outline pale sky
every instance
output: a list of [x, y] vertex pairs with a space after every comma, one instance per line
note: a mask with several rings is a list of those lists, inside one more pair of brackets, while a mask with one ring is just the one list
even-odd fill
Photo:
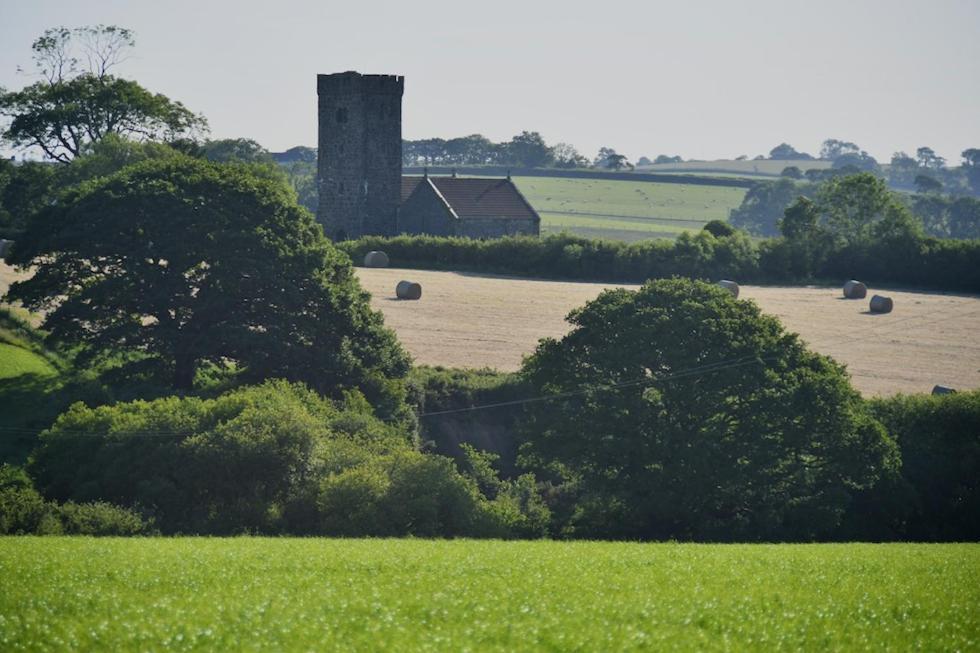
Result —
[[30, 43], [47, 27], [115, 24], [135, 30], [138, 40], [132, 57], [114, 71], [207, 116], [213, 138], [250, 137], [274, 151], [316, 143], [316, 73], [351, 71], [405, 75], [404, 138], [451, 137], [480, 133], [497, 142], [524, 130], [539, 131], [549, 143], [567, 141], [591, 158], [601, 145], [612, 147], [633, 159], [665, 153], [706, 160], [764, 153], [783, 140], [815, 155], [825, 137], [853, 141], [884, 162], [896, 151], [928, 145], [957, 165], [962, 149], [980, 146], [980, 0], [746, 0], [490, 1], [403, 0], [398, 2], [318, 0], [0, 0], [0, 86], [17, 89], [34, 80], [16, 73], [17, 66], [30, 67]]

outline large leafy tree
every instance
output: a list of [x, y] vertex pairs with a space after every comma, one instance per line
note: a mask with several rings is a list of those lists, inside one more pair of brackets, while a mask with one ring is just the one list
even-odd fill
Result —
[[817, 194], [817, 204], [822, 215], [822, 223], [839, 242], [846, 244], [866, 242], [875, 238], [904, 235], [914, 237], [921, 232], [921, 225], [888, 189], [884, 180], [870, 173], [865, 172], [856, 174], [832, 178], [821, 186]]
[[5, 159], [0, 159], [0, 230], [20, 230], [26, 225], [30, 216], [53, 198], [57, 183], [55, 171], [51, 165], [35, 162], [26, 162], [16, 165]]
[[44, 79], [17, 91], [0, 90], [0, 114], [9, 120], [1, 137], [16, 147], [37, 147], [51, 160], [66, 164], [81, 154], [87, 145], [113, 134], [146, 140], [173, 140], [207, 129], [205, 119], [163, 95], [153, 93], [134, 81], [117, 78], [109, 70], [124, 58], [124, 52], [134, 44], [132, 32], [115, 26], [98, 26], [68, 30], [63, 27], [49, 30], [33, 43], [35, 65]]
[[807, 350], [796, 335], [786, 333], [775, 317], [764, 316], [752, 302], [734, 300], [727, 291], [703, 282], [676, 279], [651, 281], [638, 290], [612, 289], [568, 316], [573, 328], [562, 340], [545, 339], [525, 363], [523, 374], [539, 394], [553, 399], [529, 404], [523, 453], [526, 464], [549, 470], [579, 493], [572, 523], [578, 535], [637, 538], [804, 539], [824, 536], [837, 524], [853, 489], [871, 487], [883, 470], [896, 464], [896, 448], [879, 424], [866, 414], [861, 398], [850, 385], [843, 368], [830, 359]]
[[799, 186], [790, 179], [782, 178], [777, 181], [756, 183], [746, 193], [741, 205], [730, 212], [730, 221], [733, 226], [764, 236], [774, 236], [778, 234], [778, 224], [786, 207], [795, 199], [802, 194], [812, 193], [812, 188]]
[[349, 259], [326, 241], [310, 213], [297, 205], [287, 185], [255, 175], [249, 166], [216, 164], [181, 156], [133, 165], [109, 177], [94, 179], [68, 190], [57, 203], [39, 212], [8, 258], [13, 264], [37, 266], [33, 278], [13, 285], [8, 296], [46, 314], [44, 326], [55, 340], [78, 344], [91, 356], [127, 351], [148, 355], [168, 365], [174, 388], [190, 389], [200, 363], [233, 364], [251, 378], [275, 376], [304, 381], [325, 392], [358, 386], [372, 393], [384, 390], [389, 378], [405, 374], [409, 361], [356, 282]]

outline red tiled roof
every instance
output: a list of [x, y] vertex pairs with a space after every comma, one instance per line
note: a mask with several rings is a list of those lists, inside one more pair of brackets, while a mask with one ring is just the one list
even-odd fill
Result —
[[[452, 177], [428, 177], [459, 218], [483, 218], [538, 219], [538, 215], [509, 179], [460, 178]], [[421, 177], [402, 177], [402, 201], [404, 202], [422, 179]]]
[[423, 177], [415, 176], [402, 176], [401, 181], [401, 203], [404, 203], [414, 191]]

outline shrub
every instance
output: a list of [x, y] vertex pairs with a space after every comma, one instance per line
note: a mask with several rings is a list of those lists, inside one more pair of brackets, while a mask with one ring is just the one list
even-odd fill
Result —
[[144, 520], [136, 512], [104, 502], [82, 503], [66, 502], [58, 510], [62, 525], [63, 533], [71, 535], [109, 536], [127, 536], [148, 534], [152, 525]]
[[286, 527], [285, 510], [289, 505], [296, 515], [299, 502], [312, 496], [321, 474], [390, 450], [411, 448], [410, 436], [373, 417], [360, 395], [350, 394], [345, 404], [339, 406], [298, 385], [277, 381], [227, 393], [215, 399], [169, 397], [148, 402], [138, 401], [93, 409], [76, 403], [41, 436], [41, 445], [33, 455], [30, 469], [44, 495], [63, 501], [105, 501], [116, 504], [144, 506], [156, 519], [164, 533], [191, 532], [198, 533], [279, 532]]
[[869, 402], [872, 413], [883, 423], [900, 448], [902, 460], [901, 470], [885, 486], [863, 493], [854, 511], [855, 533], [860, 537], [941, 541], [980, 541], [980, 390], [940, 396], [922, 395], [876, 399]]
[[734, 235], [737, 230], [727, 222], [715, 219], [710, 221], [704, 225], [703, 230], [708, 232], [717, 238], [725, 237]]
[[60, 524], [53, 509], [34, 488], [27, 474], [23, 470], [3, 463], [0, 467], [0, 535], [16, 535], [60, 532]]
[[135, 514], [108, 504], [142, 506], [164, 533], [226, 534], [243, 533], [452, 537], [457, 536], [505, 536], [529, 530], [524, 515], [533, 515], [535, 527], [540, 526], [540, 508], [528, 493], [534, 490], [533, 478], [515, 484], [508, 513], [481, 494], [475, 481], [459, 472], [450, 458], [418, 452], [416, 439], [403, 429], [378, 420], [361, 394], [351, 391], [340, 404], [327, 400], [301, 386], [278, 381], [227, 393], [215, 399], [176, 397], [91, 408], [75, 403], [41, 438], [42, 444], [32, 457], [30, 468], [46, 495], [67, 502], [60, 510], [65, 533], [136, 534], [147, 529]]
[[0, 534], [19, 535], [29, 534], [44, 535], [70, 534], [91, 535], [110, 535], [114, 536], [146, 534], [150, 531], [151, 524], [145, 521], [136, 512], [102, 502], [79, 504], [69, 502], [62, 505], [46, 501], [35, 489], [29, 477], [22, 469], [3, 464], [0, 468]]

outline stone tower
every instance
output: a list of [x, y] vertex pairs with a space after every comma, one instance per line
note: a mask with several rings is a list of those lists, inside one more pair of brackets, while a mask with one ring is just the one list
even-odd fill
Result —
[[318, 184], [319, 200], [317, 216], [328, 238], [340, 240], [368, 235], [395, 235], [400, 195], [402, 161], [401, 112], [404, 77], [389, 75], [361, 75], [357, 71], [317, 76], [319, 134], [318, 139]]

